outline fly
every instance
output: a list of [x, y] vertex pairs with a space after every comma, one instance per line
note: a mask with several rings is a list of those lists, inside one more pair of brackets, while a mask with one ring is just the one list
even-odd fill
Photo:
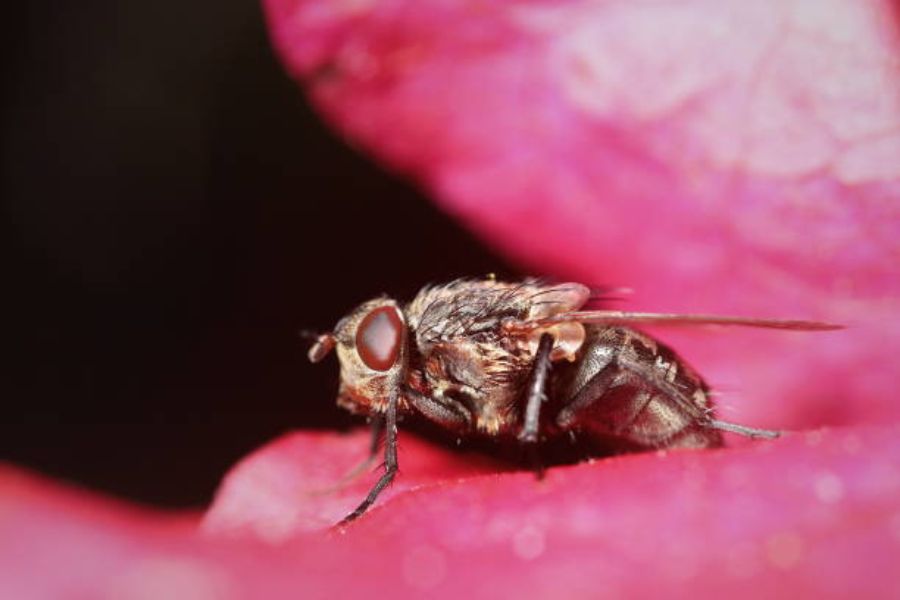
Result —
[[758, 438], [777, 438], [778, 432], [752, 428], [716, 419], [708, 385], [688, 364], [664, 344], [631, 328], [635, 325], [669, 324], [688, 325], [733, 325], [794, 330], [832, 330], [839, 326], [807, 321], [583, 309], [592, 297], [590, 288], [578, 283], [549, 284], [533, 279], [510, 283], [489, 279], [462, 279], [423, 288], [409, 304], [401, 305], [386, 296], [366, 301], [338, 322], [333, 332], [320, 335], [309, 351], [309, 360], [317, 363], [335, 348], [340, 362], [339, 405], [354, 413], [371, 417], [374, 431], [373, 456], [381, 433], [384, 437], [384, 472], [364, 500], [341, 523], [350, 522], [364, 513], [397, 473], [397, 415], [418, 415], [461, 437], [480, 437], [517, 441], [535, 457], [541, 443], [565, 435], [578, 435], [621, 451], [678, 448], [709, 448], [723, 446], [722, 431]]

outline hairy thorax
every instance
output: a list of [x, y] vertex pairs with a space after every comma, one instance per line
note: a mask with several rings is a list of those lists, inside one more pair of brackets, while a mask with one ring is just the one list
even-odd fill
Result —
[[[470, 414], [472, 429], [491, 435], [512, 433], [517, 426], [519, 418], [514, 408], [528, 374], [530, 362], [533, 358], [538, 334], [527, 337], [505, 335], [502, 326], [505, 319], [532, 319], [538, 314], [547, 315], [582, 304], [586, 293], [582, 287], [547, 293], [547, 287], [532, 281], [512, 284], [488, 280], [460, 280], [447, 285], [424, 288], [406, 308], [419, 356], [411, 357], [422, 373], [423, 392], [439, 398], [449, 398], [462, 404]], [[573, 332], [567, 332], [568, 347], [560, 355], [573, 352], [584, 337], [579, 325]]]

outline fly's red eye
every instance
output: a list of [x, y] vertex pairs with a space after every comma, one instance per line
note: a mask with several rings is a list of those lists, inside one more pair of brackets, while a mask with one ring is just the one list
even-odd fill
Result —
[[395, 308], [391, 306], [385, 306], [373, 310], [363, 319], [357, 330], [355, 342], [357, 351], [361, 359], [369, 368], [379, 371], [386, 371], [392, 368], [396, 362], [400, 352], [404, 330], [404, 325]]

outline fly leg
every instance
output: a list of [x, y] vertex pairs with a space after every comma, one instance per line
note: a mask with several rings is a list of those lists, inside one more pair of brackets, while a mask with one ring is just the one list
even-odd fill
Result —
[[407, 388], [404, 392], [404, 396], [414, 408], [426, 418], [440, 425], [444, 428], [453, 431], [463, 431], [470, 428], [472, 419], [470, 414], [463, 404], [443, 394], [436, 396], [429, 396]]
[[[663, 379], [655, 378], [652, 386], [660, 393], [670, 400], [673, 406], [678, 406], [685, 414], [692, 417], [696, 426], [717, 432], [725, 431], [756, 439], [760, 438], [773, 439], [780, 437], [780, 432], [749, 427], [715, 419], [709, 409], [698, 411], [698, 407], [678, 388], [673, 384]], [[649, 381], [652, 377], [638, 365], [629, 365], [639, 377], [644, 377]]]
[[778, 431], [754, 428], [715, 419], [708, 419], [702, 423], [708, 428], [734, 433], [756, 439], [760, 438], [767, 439], [777, 439], [782, 433]]
[[384, 457], [384, 472], [363, 501], [358, 507], [337, 524], [338, 526], [345, 525], [359, 517], [374, 503], [378, 496], [392, 481], [398, 471], [397, 450], [397, 406], [400, 392], [396, 389], [391, 392], [384, 418], [385, 434]]
[[[652, 379], [636, 366], [612, 361], [596, 373], [558, 414], [557, 425], [564, 430], [571, 430], [579, 425], [579, 419], [586, 419], [582, 425], [595, 431], [627, 440], [641, 447], [715, 447], [723, 444], [717, 431], [727, 431], [755, 438], [777, 438], [778, 432], [747, 427], [714, 419], [708, 410], [696, 405], [671, 383], [658, 378]], [[609, 392], [623, 386], [633, 389], [633, 393], [617, 394], [614, 402]], [[607, 402], [603, 408], [590, 411], [591, 417], [584, 412], [601, 401]]]
[[526, 403], [523, 427], [518, 436], [518, 440], [525, 446], [526, 451], [538, 478], [543, 477], [543, 469], [537, 453], [537, 444], [539, 440], [540, 418], [541, 405], [548, 399], [546, 391], [552, 363], [550, 357], [553, 345], [553, 337], [547, 333], [543, 333], [540, 338], [532, 369], [526, 388]]
[[383, 416], [379, 415], [374, 415], [371, 421], [371, 435], [368, 456], [340, 479], [337, 485], [341, 487], [354, 479], [371, 466], [377, 455], [380, 447], [381, 438], [384, 432], [385, 426], [385, 420]]
[[374, 415], [371, 422], [369, 456], [366, 462], [371, 462], [376, 456], [380, 446], [381, 439], [385, 429], [385, 419], [380, 415]]
[[384, 431], [385, 421], [381, 415], [374, 415], [371, 421], [371, 436], [368, 456], [346, 473], [335, 483], [327, 487], [310, 492], [310, 495], [315, 496], [330, 494], [342, 489], [358, 477], [371, 466], [377, 455], [380, 445], [381, 438]]
[[580, 413], [604, 398], [609, 391], [622, 385], [632, 385], [637, 391], [626, 403], [607, 414], [607, 422], [605, 428], [609, 434], [616, 435], [627, 429], [637, 416], [650, 400], [652, 395], [650, 391], [645, 389], [640, 380], [612, 361], [597, 372], [569, 401], [557, 414], [557, 425], [564, 429], [572, 430], [577, 421]]
[[616, 353], [611, 353], [599, 345], [594, 356], [601, 360], [585, 361], [579, 377], [583, 383], [557, 415], [557, 426], [564, 431], [582, 431], [604, 442], [610, 438], [622, 441], [639, 448], [659, 448], [680, 445], [695, 447], [705, 447], [721, 445], [717, 438], [706, 435], [696, 435], [691, 431], [697, 427], [706, 427], [707, 416], [702, 407], [696, 405], [671, 383], [656, 376], [653, 370], [646, 370], [642, 365], [626, 360]]

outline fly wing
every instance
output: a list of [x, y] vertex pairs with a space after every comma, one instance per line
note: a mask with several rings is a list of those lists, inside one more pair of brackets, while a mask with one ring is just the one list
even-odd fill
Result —
[[[521, 322], [535, 325], [523, 331], [530, 351], [533, 356], [536, 352], [542, 335], [546, 333], [553, 336], [554, 342], [550, 356], [553, 361], [564, 359], [571, 361], [576, 360], [576, 354], [584, 342], [586, 335], [583, 325], [572, 319], [554, 320], [560, 315], [576, 311], [584, 306], [592, 296], [592, 290], [582, 284], [572, 282], [543, 287], [528, 296], [529, 307], [525, 319]], [[553, 320], [546, 326], [541, 324]]]
[[588, 311], [571, 311], [526, 321], [508, 321], [503, 325], [507, 331], [523, 333], [564, 323], [575, 322], [585, 324], [616, 325], [631, 326], [635, 325], [722, 326], [738, 326], [803, 331], [822, 331], [842, 329], [842, 325], [803, 320], [757, 318], [696, 314], [651, 313], [609, 310], [592, 310]]
[[539, 287], [536, 291], [530, 291], [526, 296], [529, 307], [527, 321], [539, 320], [572, 311], [576, 311], [584, 305], [592, 296], [592, 290], [586, 286], [578, 283], [571, 282], [556, 285]]
[[578, 283], [546, 285], [537, 280], [530, 279], [517, 283], [506, 283], [493, 280], [470, 280], [462, 279], [444, 285], [425, 287], [406, 308], [412, 330], [416, 332], [417, 342], [421, 349], [426, 350], [435, 344], [454, 339], [496, 331], [504, 319], [519, 320], [529, 322], [581, 309], [590, 296], [590, 289]]

